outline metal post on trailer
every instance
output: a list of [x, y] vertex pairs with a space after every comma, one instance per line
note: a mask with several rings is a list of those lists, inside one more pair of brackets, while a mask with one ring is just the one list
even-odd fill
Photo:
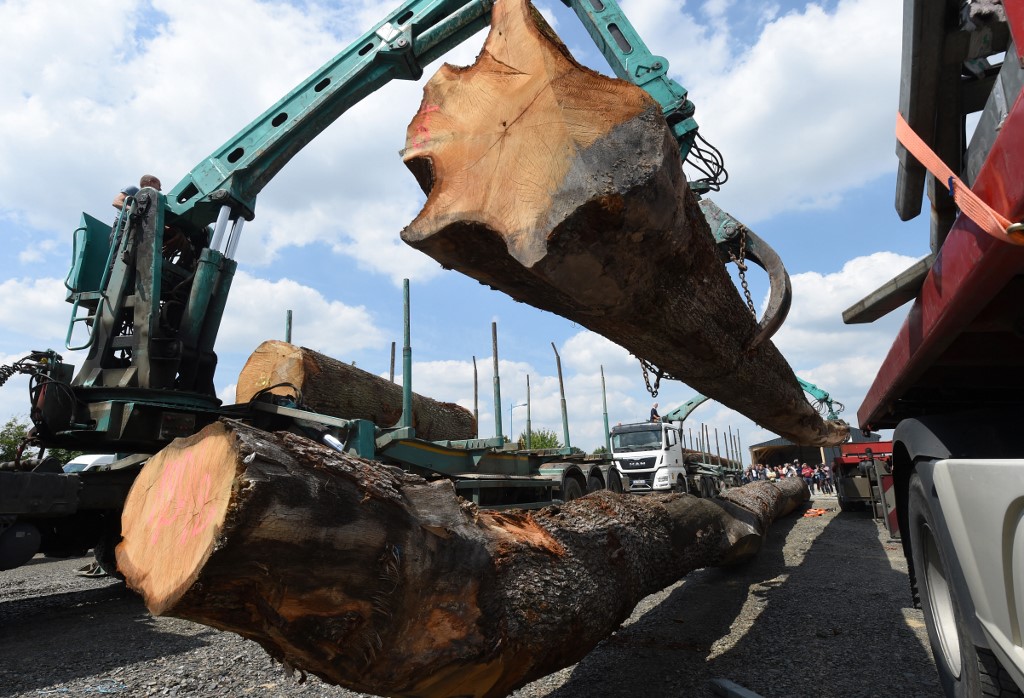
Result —
[[526, 387], [527, 391], [526, 394], [527, 418], [526, 437], [527, 449], [532, 449], [532, 433], [531, 410], [531, 402], [530, 379], [528, 374], [526, 377]]
[[554, 342], [550, 343], [555, 354], [557, 371], [560, 390], [562, 419], [564, 442], [564, 447], [568, 450], [571, 446], [568, 425], [567, 409], [560, 357]]
[[604, 425], [605, 445], [606, 451], [609, 455], [611, 452], [610, 433], [607, 402], [605, 376], [603, 370], [603, 365], [601, 365], [600, 369], [602, 392], [603, 414]]
[[292, 341], [292, 333], [293, 311], [290, 309], [286, 311], [285, 341], [290, 344]]
[[495, 419], [495, 435], [498, 439], [503, 437], [501, 410], [500, 383], [499, 370], [498, 348], [496, 322], [492, 322], [492, 342], [493, 376], [494, 409]]
[[403, 279], [403, 288], [404, 306], [403, 313], [404, 335], [403, 358], [403, 410], [400, 425], [406, 428], [412, 428], [412, 391], [411, 387], [412, 379], [411, 343], [410, 300], [409, 279]]

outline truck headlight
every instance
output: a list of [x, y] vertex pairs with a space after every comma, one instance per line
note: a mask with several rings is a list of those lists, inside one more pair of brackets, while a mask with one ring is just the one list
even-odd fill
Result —
[[662, 473], [657, 475], [656, 480], [657, 483], [667, 483], [669, 479], [668, 473]]

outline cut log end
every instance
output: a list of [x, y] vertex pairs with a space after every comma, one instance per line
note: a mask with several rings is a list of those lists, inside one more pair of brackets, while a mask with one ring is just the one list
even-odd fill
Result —
[[133, 535], [118, 545], [116, 552], [118, 568], [131, 582], [131, 586], [142, 595], [150, 611], [158, 616], [175, 604], [194, 582], [213, 550], [227, 514], [238, 465], [232, 439], [221, 423], [215, 423], [190, 438], [177, 440], [150, 459], [136, 480], [124, 507], [123, 520], [132, 522]]
[[426, 85], [420, 110], [408, 128], [404, 160], [429, 196], [422, 212], [403, 233], [403, 239], [415, 246], [424, 245], [437, 221], [468, 222], [499, 235], [513, 258], [528, 268], [545, 256], [545, 246], [536, 231], [558, 215], [560, 191], [589, 183], [576, 180], [590, 168], [580, 163], [601, 157], [610, 138], [629, 147], [648, 129], [630, 125], [633, 120], [661, 112], [645, 91], [625, 82], [608, 78], [578, 64], [527, 0], [503, 0], [494, 6], [491, 31], [476, 64], [466, 69], [443, 68]]

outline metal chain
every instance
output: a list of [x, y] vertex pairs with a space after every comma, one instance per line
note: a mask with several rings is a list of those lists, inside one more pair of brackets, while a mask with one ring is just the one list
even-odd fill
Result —
[[[663, 370], [658, 368], [652, 363], [641, 358], [638, 358], [641, 366], [646, 387], [652, 398], [656, 398], [659, 392], [660, 382], [663, 380], [680, 380]], [[652, 388], [650, 380], [649, 373], [653, 373], [655, 377], [654, 385]]]
[[[639, 359], [642, 370], [644, 380], [646, 387], [652, 398], [656, 398], [658, 396], [661, 377], [660, 372], [657, 372], [654, 366], [642, 359]], [[655, 383], [653, 389], [649, 378], [648, 369], [655, 373]]]
[[740, 237], [740, 253], [738, 258], [730, 249], [729, 254], [731, 261], [737, 265], [739, 276], [748, 308], [756, 320], [757, 315], [756, 310], [748, 284], [746, 277], [747, 266], [745, 262], [747, 238], [745, 226], [739, 225]]

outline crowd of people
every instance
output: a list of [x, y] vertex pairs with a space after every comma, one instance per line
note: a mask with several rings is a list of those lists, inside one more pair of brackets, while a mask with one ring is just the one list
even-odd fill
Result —
[[790, 463], [786, 463], [774, 466], [761, 463], [746, 468], [743, 475], [743, 482], [747, 483], [762, 480], [771, 481], [791, 477], [799, 477], [803, 478], [811, 493], [826, 494], [834, 494], [832, 469], [829, 465], [823, 463], [813, 466], [795, 460]]

